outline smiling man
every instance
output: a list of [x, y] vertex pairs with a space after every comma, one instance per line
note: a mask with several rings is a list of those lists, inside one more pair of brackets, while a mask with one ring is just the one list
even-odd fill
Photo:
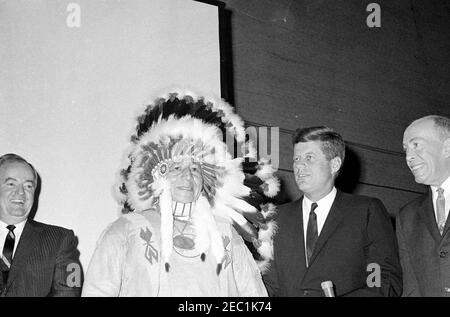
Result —
[[79, 253], [76, 247], [77, 242], [72, 231], [62, 228], [41, 223], [28, 219], [33, 203], [38, 178], [35, 168], [21, 157], [15, 154], [7, 154], [0, 157], [0, 246], [2, 250], [0, 265], [2, 275], [0, 281], [0, 296], [12, 297], [19, 296], [79, 296], [81, 292], [82, 276], [81, 265], [79, 261]]
[[4, 162], [0, 167], [0, 218], [4, 222], [13, 225], [24, 222], [33, 204], [37, 177], [36, 176], [33, 169], [25, 163], [17, 160], [7, 160], [7, 157], [3, 157]]
[[[156, 99], [138, 119], [136, 133], [131, 138], [132, 144], [118, 184], [123, 215], [105, 229], [90, 262], [82, 294], [84, 296], [157, 296], [170, 297], [237, 296], [256, 297], [267, 296], [258, 265], [243, 240], [240, 228], [251, 237], [254, 229], [244, 216], [248, 213], [255, 217], [262, 214], [250, 203], [258, 193], [244, 183], [246, 177], [241, 164], [243, 158], [234, 158], [225, 141], [238, 141], [247, 146], [243, 122], [229, 105], [221, 99], [202, 97], [180, 91], [169, 93]], [[264, 245], [267, 250], [271, 235], [268, 226], [251, 240], [259, 251]], [[221, 132], [226, 132], [231, 139], [224, 140]], [[267, 184], [257, 177], [262, 188]]]
[[346, 194], [336, 189], [334, 183], [343, 163], [345, 155], [345, 145], [341, 135], [326, 127], [312, 127], [297, 130], [293, 137], [294, 152], [293, 159], [293, 169], [296, 182], [303, 195], [299, 200], [280, 206], [277, 219], [278, 229], [274, 239], [274, 257], [269, 270], [264, 276], [264, 280], [271, 296], [324, 296], [321, 282], [332, 281], [335, 296], [398, 296], [401, 292], [401, 273], [395, 236], [390, 218], [381, 201], [375, 198]]
[[199, 163], [194, 161], [190, 158], [186, 159], [172, 162], [169, 167], [168, 180], [172, 183], [171, 190], [172, 197], [177, 197], [177, 201], [181, 203], [189, 203], [197, 200], [201, 192], [203, 181], [201, 173], [201, 168]]
[[410, 124], [404, 132], [403, 145], [406, 156], [406, 162], [414, 176], [416, 182], [429, 186], [428, 192], [409, 203], [401, 209], [397, 218], [397, 235], [403, 272], [403, 296], [443, 296], [450, 297], [450, 240], [448, 216], [450, 205], [450, 119], [442, 116], [431, 115], [419, 119]]

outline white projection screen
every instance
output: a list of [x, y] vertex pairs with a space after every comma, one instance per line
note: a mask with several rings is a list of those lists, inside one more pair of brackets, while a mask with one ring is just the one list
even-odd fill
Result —
[[83, 269], [87, 268], [98, 238], [105, 227], [119, 216], [120, 212], [113, 195], [113, 186], [131, 134], [136, 123], [135, 118], [156, 93], [167, 87], [182, 87], [220, 96], [220, 72], [218, 6], [189, 0], [0, 0], [0, 154], [17, 153], [34, 165], [41, 177], [42, 185], [35, 220], [72, 229], [78, 237]]

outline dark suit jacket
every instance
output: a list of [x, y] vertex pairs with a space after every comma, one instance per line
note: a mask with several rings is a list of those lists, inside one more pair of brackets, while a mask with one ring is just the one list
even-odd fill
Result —
[[[390, 217], [379, 199], [362, 196], [350, 195], [338, 191], [313, 252], [310, 266], [306, 268], [304, 232], [307, 226], [303, 224], [302, 209], [302, 199], [280, 206], [276, 217], [278, 231], [274, 238], [274, 258], [268, 272], [263, 276], [270, 296], [324, 296], [321, 287], [321, 282], [331, 280], [335, 287], [334, 291], [336, 296], [399, 296], [401, 292], [401, 272], [395, 235]], [[367, 278], [375, 269], [367, 270], [369, 263], [378, 263], [381, 269], [381, 282], [380, 287], [368, 287]], [[371, 278], [372, 283], [377, 280]]]
[[401, 209], [397, 218], [397, 234], [401, 263], [403, 270], [403, 296], [450, 296], [450, 240], [449, 223], [448, 216], [446, 225], [444, 229], [444, 235], [440, 235], [435, 218], [431, 190], [429, 192], [409, 203]]
[[[2, 279], [0, 279], [0, 292], [1, 296], [11, 297], [24, 296], [80, 296], [82, 285], [77, 285], [83, 279], [81, 267], [79, 260], [79, 253], [77, 249], [77, 240], [74, 235], [73, 231], [62, 228], [28, 220], [21, 235], [12, 263], [8, 279], [7, 285], [3, 285]], [[81, 273], [81, 277], [75, 275]]]

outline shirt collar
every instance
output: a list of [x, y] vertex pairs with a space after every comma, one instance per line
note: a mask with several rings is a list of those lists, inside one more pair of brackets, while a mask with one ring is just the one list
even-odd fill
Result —
[[437, 189], [440, 188], [444, 189], [444, 195], [446, 195], [450, 194], [450, 177], [449, 177], [438, 187], [434, 186], [430, 186], [432, 190], [433, 197], [437, 197]]
[[[333, 187], [331, 191], [325, 196], [318, 201], [316, 201], [319, 210], [329, 210], [331, 207], [333, 203], [337, 193], [337, 191], [336, 187]], [[308, 212], [313, 202], [305, 196], [304, 195], [304, 200], [308, 209], [307, 208]]]
[[[14, 230], [15, 232], [18, 231], [22, 232], [25, 225], [27, 221], [27, 219], [24, 220], [16, 224], [14, 224], [15, 228]], [[8, 231], [8, 229], [6, 227], [9, 225], [4, 222], [0, 220], [0, 230], [3, 231]]]

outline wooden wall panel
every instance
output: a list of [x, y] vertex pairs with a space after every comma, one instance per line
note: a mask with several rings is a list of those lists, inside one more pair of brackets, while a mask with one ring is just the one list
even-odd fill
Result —
[[235, 94], [236, 100], [240, 100], [236, 110], [248, 121], [255, 122], [265, 125], [283, 127], [290, 130], [294, 130], [299, 127], [306, 126], [326, 125], [340, 132], [346, 140], [400, 153], [402, 149], [402, 141], [403, 131], [406, 124], [397, 123], [390, 117], [384, 119], [376, 109], [382, 105], [376, 105], [368, 111], [360, 111], [363, 103], [358, 101], [356, 96], [351, 97], [351, 101], [339, 102], [337, 98], [333, 100], [319, 89], [303, 85], [302, 90], [293, 90], [282, 95], [253, 93], [255, 92], [237, 90]]
[[233, 101], [238, 111], [250, 126], [274, 126], [280, 128], [279, 152], [280, 158], [280, 173], [285, 183], [281, 199], [292, 199], [299, 194], [294, 181], [287, 176], [291, 174], [292, 149], [290, 135], [298, 127], [326, 125], [341, 133], [345, 140], [352, 159], [343, 174], [343, 184], [354, 183], [350, 191], [380, 197], [389, 207], [389, 213], [394, 214], [399, 207], [425, 190], [424, 186], [416, 184], [405, 164], [402, 149], [403, 130], [412, 120], [432, 113], [450, 116], [450, 18], [450, 5], [448, 1], [430, 0], [416, 0], [376, 1], [381, 7], [381, 28], [368, 28], [366, 22], [368, 1], [354, 0], [223, 0], [231, 14], [231, 26], [233, 61]]

